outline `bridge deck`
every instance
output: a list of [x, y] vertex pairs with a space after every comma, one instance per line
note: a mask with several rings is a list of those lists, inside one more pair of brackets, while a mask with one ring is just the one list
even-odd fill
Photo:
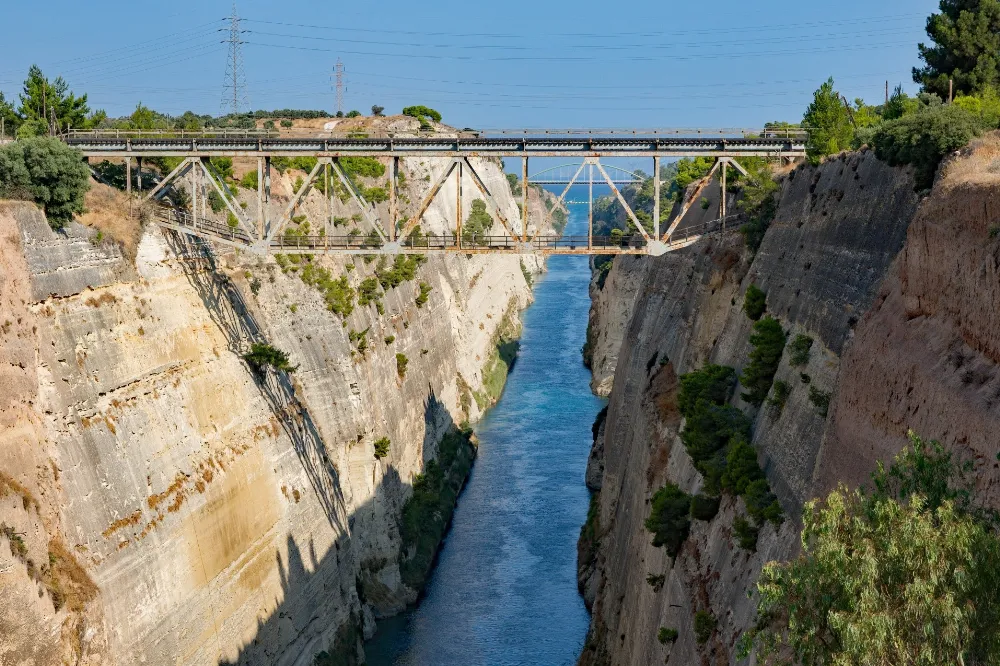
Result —
[[406, 138], [222, 138], [213, 136], [182, 138], [120, 138], [95, 135], [74, 134], [63, 138], [66, 143], [80, 150], [88, 157], [195, 156], [266, 157], [287, 157], [305, 155], [324, 157], [358, 156], [431, 157], [475, 156], [484, 157], [586, 157], [591, 156], [614, 157], [750, 157], [801, 157], [805, 155], [805, 143], [799, 138], [694, 138], [672, 137], [634, 138], [629, 137], [511, 138], [422, 137]]

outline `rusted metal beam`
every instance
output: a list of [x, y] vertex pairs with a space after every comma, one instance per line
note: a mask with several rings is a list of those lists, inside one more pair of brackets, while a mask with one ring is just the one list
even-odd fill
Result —
[[313, 181], [317, 176], [321, 167], [325, 166], [329, 161], [319, 159], [298, 191], [294, 193], [287, 207], [275, 226], [269, 229], [265, 237], [265, 241], [269, 243], [281, 229], [283, 229], [291, 220], [292, 215], [301, 200], [308, 192], [311, 189]]
[[329, 163], [334, 171], [368, 223], [374, 230], [380, 238], [383, 244], [387, 242], [387, 236], [371, 206], [363, 196], [357, 189], [353, 183], [343, 170], [337, 159], [332, 159]]
[[239, 206], [234, 204], [236, 198], [220, 175], [215, 170], [214, 166], [206, 159], [198, 159], [197, 165], [205, 174], [210, 182], [222, 199], [228, 209], [235, 217], [239, 226], [252, 238], [254, 235], [244, 217], [243, 211]]
[[663, 239], [668, 241], [687, 213], [691, 205], [700, 195], [703, 189], [707, 186], [715, 172], [716, 172], [721, 164], [717, 161], [700, 183], [687, 201], [682, 203], [681, 209], [664, 234]]
[[522, 198], [521, 207], [522, 219], [521, 238], [522, 242], [527, 242], [528, 218], [528, 188], [529, 184], [528, 177], [528, 156], [522, 157]]
[[[165, 195], [176, 179], [184, 176], [193, 166], [193, 158], [186, 158], [163, 179], [144, 197], [144, 201], [148, 201], [155, 198], [160, 199]], [[158, 194], [163, 191], [162, 195]]]
[[568, 192], [579, 177], [584, 168], [587, 164], [592, 163], [593, 158], [586, 158], [581, 164], [560, 195], [556, 203], [551, 209], [547, 210], [539, 227], [539, 231], [547, 227], [552, 214], [556, 207], [564, 205], [565, 198]]

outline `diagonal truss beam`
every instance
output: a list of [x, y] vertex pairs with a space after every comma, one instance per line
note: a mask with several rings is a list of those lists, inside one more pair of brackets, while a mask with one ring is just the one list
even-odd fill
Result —
[[238, 224], [250, 238], [255, 238], [256, 236], [249, 223], [244, 217], [243, 209], [234, 203], [236, 199], [232, 192], [210, 162], [202, 158], [195, 158], [197, 164], [205, 174], [208, 180], [212, 185], [220, 196], [227, 207], [237, 220]]
[[701, 193], [711, 180], [716, 171], [720, 168], [721, 161], [716, 161], [712, 168], [701, 181], [689, 199], [683, 203], [679, 212], [663, 235], [663, 240], [668, 240], [672, 235], [681, 222], [695, 200], [699, 197]]
[[650, 241], [650, 236], [627, 203], [622, 195], [609, 176], [599, 160], [594, 159], [594, 163], [617, 198], [631, 220], [646, 241]]
[[163, 179], [144, 197], [144, 201], [148, 201], [152, 199], [160, 200], [165, 196], [175, 180], [184, 177], [192, 167], [195, 158], [185, 158], [182, 162]]
[[499, 206], [494, 199], [493, 196], [475, 169], [466, 157], [462, 157], [463, 162], [468, 169], [473, 178], [473, 180], [477, 187], [484, 196], [487, 203], [493, 207], [498, 218], [504, 228], [513, 240], [517, 240], [518, 236], [513, 230], [508, 221], [503, 214]]
[[459, 158], [453, 158], [446, 169], [444, 169], [422, 202], [420, 207], [415, 215], [408, 220], [398, 236], [405, 241], [410, 234], [422, 218], [445, 182], [461, 161]]
[[358, 191], [354, 184], [342, 169], [338, 159], [332, 159], [329, 163], [343, 185], [350, 195], [364, 217], [380, 238], [384, 245], [387, 241], [387, 236], [371, 206]]
[[328, 161], [319, 158], [303, 184], [298, 191], [294, 193], [288, 205], [276, 224], [268, 230], [264, 241], [269, 244], [276, 235], [281, 230], [290, 222], [292, 214], [301, 200], [308, 192], [311, 188], [314, 180], [317, 176], [319, 171]]
[[[581, 164], [560, 195], [555, 205], [550, 209], [546, 211], [539, 229], [547, 227], [553, 212], [557, 207], [564, 205], [565, 198], [570, 189], [575, 183], [584, 169], [585, 165], [592, 163], [592, 158], [587, 158]], [[527, 238], [527, 232], [525, 227], [525, 241]]]

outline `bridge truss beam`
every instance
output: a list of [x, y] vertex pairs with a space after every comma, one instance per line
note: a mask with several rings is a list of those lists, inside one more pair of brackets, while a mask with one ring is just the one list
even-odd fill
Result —
[[[161, 201], [181, 178], [188, 177], [192, 180], [191, 214], [181, 211], [157, 214], [161, 225], [263, 255], [272, 252], [351, 254], [387, 254], [415, 252], [582, 254], [659, 254], [683, 247], [712, 230], [706, 226], [694, 239], [689, 230], [678, 231], [691, 206], [720, 170], [721, 202], [718, 228], [723, 231], [731, 220], [727, 212], [727, 170], [730, 165], [748, 178], [749, 174], [731, 153], [717, 156], [715, 164], [682, 205], [666, 230], [661, 233], [661, 155], [653, 153], [653, 219], [649, 229], [632, 209], [601, 160], [607, 156], [616, 157], [620, 154], [586, 154], [557, 199], [561, 206], [574, 184], [588, 184], [588, 236], [564, 239], [545, 234], [556, 206], [547, 209], [531, 230], [528, 206], [528, 154], [522, 154], [522, 185], [519, 227], [505, 215], [504, 209], [469, 158], [470, 154], [449, 152], [448, 161], [412, 216], [405, 218], [400, 214], [396, 181], [401, 154], [390, 154], [388, 220], [380, 219], [379, 209], [364, 199], [363, 192], [342, 168], [339, 155], [318, 154], [316, 164], [276, 220], [270, 220], [270, 154], [257, 152], [257, 204], [256, 225], [205, 154], [189, 155], [146, 195], [146, 200]], [[634, 227], [634, 232], [620, 241], [593, 235], [593, 184], [607, 185]], [[432, 238], [416, 240], [411, 236], [452, 174], [456, 177], [455, 219], [450, 232]], [[304, 197], [318, 182], [323, 182], [327, 213], [322, 234], [312, 237], [282, 235]], [[333, 179], [337, 178], [373, 233], [359, 241], [357, 235], [338, 238], [331, 235]], [[465, 197], [463, 181], [467, 175], [506, 235], [469, 238], [463, 232]], [[235, 224], [221, 224], [206, 217], [205, 185], [210, 186], [221, 199]], [[579, 179], [586, 172], [586, 181]]]

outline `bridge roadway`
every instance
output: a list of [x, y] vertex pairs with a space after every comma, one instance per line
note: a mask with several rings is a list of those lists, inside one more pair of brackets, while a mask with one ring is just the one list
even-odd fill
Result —
[[735, 157], [797, 158], [805, 156], [805, 144], [802, 138], [736, 138], [592, 137], [467, 138], [462, 137], [364, 138], [231, 138], [212, 136], [181, 138], [146, 138], [118, 137], [96, 134], [76, 133], [63, 138], [66, 143], [78, 149], [87, 157], [134, 157], [155, 156], [182, 157], [216, 156], [237, 157], [292, 157], [306, 155], [318, 157], [372, 156], [404, 157]]

